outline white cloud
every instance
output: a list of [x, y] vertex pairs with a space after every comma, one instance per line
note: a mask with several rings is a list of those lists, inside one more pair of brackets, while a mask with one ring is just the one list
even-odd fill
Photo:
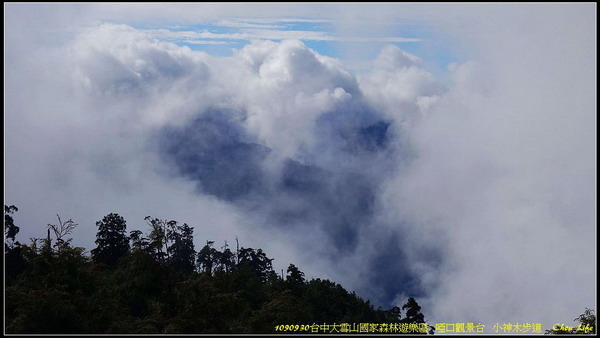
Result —
[[444, 93], [445, 89], [430, 73], [421, 68], [421, 60], [417, 57], [401, 50], [397, 47], [387, 44], [375, 60], [370, 71], [360, 77], [361, 88], [371, 105], [385, 112], [393, 119], [407, 123], [414, 123], [419, 116], [427, 111], [432, 104]]
[[[294, 261], [312, 276], [327, 276], [353, 288], [370, 289], [365, 274], [368, 258], [376, 256], [383, 240], [398, 231], [412, 264], [405, 268], [418, 273], [430, 293], [423, 305], [427, 317], [438, 321], [541, 322], [547, 325], [573, 318], [586, 307], [595, 307], [596, 120], [595, 99], [595, 14], [589, 5], [524, 5], [519, 12], [509, 5], [468, 7], [435, 5], [318, 7], [295, 6], [295, 15], [319, 22], [387, 22], [411, 18], [450, 33], [473, 60], [451, 66], [453, 82], [445, 87], [421, 66], [422, 60], [393, 46], [384, 47], [370, 70], [356, 78], [335, 59], [316, 54], [297, 39], [316, 41], [361, 41], [375, 35], [379, 42], [400, 42], [387, 34], [354, 34], [350, 26], [332, 33], [255, 29], [232, 34], [188, 31], [146, 30], [99, 22], [152, 22], [212, 20], [242, 16], [252, 8], [244, 5], [220, 6], [108, 5], [43, 7], [7, 5], [5, 91], [5, 201], [20, 208], [15, 218], [22, 230], [21, 239], [43, 235], [43, 228], [57, 212], [80, 223], [75, 242], [91, 249], [95, 231], [94, 222], [109, 212], [120, 212], [133, 228], [144, 228], [143, 217], [149, 214], [196, 225], [197, 246], [206, 239], [223, 240], [239, 235], [245, 245], [264, 247], [282, 266]], [[376, 192], [377, 207], [370, 225], [360, 229], [355, 253], [319, 260], [320, 255], [328, 254], [327, 229], [309, 221], [304, 229], [283, 229], [260, 225], [272, 222], [267, 211], [251, 214], [241, 206], [198, 194], [190, 180], [170, 175], [172, 167], [152, 150], [153, 135], [167, 124], [183, 126], [210, 107], [248, 114], [234, 117], [253, 140], [269, 147], [277, 159], [304, 157], [335, 173], [353, 168], [375, 182], [386, 181]], [[379, 117], [368, 108], [393, 122], [394, 147], [410, 145], [411, 160], [396, 154], [339, 156], [343, 142], [315, 127], [328, 112], [342, 112], [336, 127], [355, 127]], [[234, 39], [275, 39], [284, 42], [253, 41], [229, 57], [215, 57], [159, 40], [220, 43]], [[262, 5], [265, 17], [238, 21], [275, 26], [292, 9]], [[272, 209], [303, 202], [282, 195]], [[430, 259], [431, 249], [443, 256], [440, 261]], [[281, 162], [263, 165], [280, 168]]]
[[286, 27], [277, 23], [280, 21], [272, 21], [271, 23], [267, 22], [252, 20], [229, 19], [225, 19], [217, 22], [215, 26], [228, 27], [242, 28], [261, 29], [281, 29]]
[[208, 39], [227, 40], [278, 40], [295, 39], [309, 41], [330, 41], [353, 42], [382, 42], [386, 43], [401, 42], [419, 42], [423, 40], [416, 38], [392, 37], [376, 37], [336, 36], [323, 31], [301, 30], [270, 29], [262, 28], [242, 28], [239, 32], [221, 33], [210, 32], [209, 30], [195, 31], [170, 30], [166, 29], [149, 29], [147, 32], [158, 38], [168, 39], [176, 41], [180, 40], [189, 41], [195, 41], [194, 39], [201, 41]]
[[404, 217], [421, 226], [420, 233], [439, 247], [445, 248], [447, 262], [438, 277], [439, 286], [430, 298], [435, 319], [443, 322], [480, 321], [488, 323], [503, 322], [542, 322], [546, 327], [573, 314], [582, 313], [584, 306], [595, 307], [595, 242], [591, 238], [595, 233], [595, 130], [594, 77], [585, 72], [595, 73], [591, 37], [594, 16], [585, 13], [584, 7], [574, 6], [559, 16], [560, 8], [546, 7], [520, 13], [519, 20], [507, 30], [497, 30], [494, 21], [478, 26], [477, 34], [480, 59], [454, 68], [455, 83], [414, 127], [408, 130], [419, 157], [407, 174], [398, 175], [388, 186], [388, 209], [394, 217]]
[[357, 91], [357, 84], [353, 77], [332, 59], [315, 54], [298, 40], [288, 40], [278, 44], [271, 42], [254, 42], [236, 53], [235, 57], [242, 60], [248, 77], [245, 81], [237, 81], [231, 85], [242, 99], [248, 112], [247, 128], [268, 146], [274, 149], [282, 156], [295, 156], [298, 148], [304, 145], [309, 146], [314, 137], [313, 128], [316, 119], [319, 115], [332, 109], [334, 105], [351, 97], [351, 93]]
[[200, 45], [220, 45], [229, 44], [230, 42], [225, 41], [205, 40], [184, 40], [182, 41], [189, 44]]
[[[146, 31], [155, 37], [172, 41], [207, 41], [207, 39], [228, 40], [238, 41], [243, 40], [279, 40], [296, 39], [306, 41], [363, 42], [394, 43], [421, 42], [424, 40], [417, 38], [409, 38], [398, 36], [386, 36], [376, 35], [370, 36], [363, 34], [354, 35], [342, 34], [333, 34], [326, 28], [337, 23], [329, 19], [315, 19], [286, 17], [272, 18], [248, 18], [232, 17], [207, 23], [198, 28], [191, 26], [171, 25], [170, 29], [147, 29]], [[341, 20], [345, 24], [364, 24], [366, 22]], [[227, 32], [222, 32], [223, 28]]]

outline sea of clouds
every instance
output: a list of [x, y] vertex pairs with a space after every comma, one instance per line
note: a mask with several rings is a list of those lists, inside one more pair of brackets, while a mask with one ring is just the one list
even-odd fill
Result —
[[[470, 61], [448, 66], [449, 82], [443, 82], [426, 70], [421, 59], [392, 45], [383, 46], [366, 71], [351, 72], [341, 59], [321, 55], [298, 40], [253, 40], [230, 56], [215, 56], [154, 38], [148, 31], [119, 23], [67, 26], [44, 22], [28, 25], [29, 12], [11, 8], [7, 16], [5, 43], [5, 203], [19, 206], [15, 220], [22, 228], [19, 241], [42, 236], [56, 213], [79, 222], [74, 243], [92, 249], [96, 228], [94, 222], [113, 211], [125, 216], [130, 229], [145, 229], [144, 216], [173, 219], [193, 225], [197, 250], [208, 240], [231, 245], [237, 235], [243, 246], [262, 247], [274, 261], [277, 272], [293, 262], [310, 277], [330, 278], [381, 306], [401, 305], [410, 295], [418, 298], [428, 318], [441, 322], [543, 322], [546, 326], [576, 317], [587, 306], [595, 309], [596, 241], [596, 185], [595, 36], [590, 33], [595, 17], [576, 7], [521, 13], [500, 33], [491, 27], [502, 20], [471, 19], [475, 26], [453, 30], [463, 33], [480, 29], [472, 38], [475, 50]], [[61, 29], [62, 41], [47, 41], [55, 25]]]

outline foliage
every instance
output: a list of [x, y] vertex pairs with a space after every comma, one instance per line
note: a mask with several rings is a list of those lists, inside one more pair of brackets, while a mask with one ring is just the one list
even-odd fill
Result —
[[182, 226], [178, 226], [175, 222], [167, 232], [167, 238], [171, 241], [171, 245], [167, 248], [170, 254], [169, 259], [170, 265], [181, 272], [188, 274], [193, 272], [195, 268], [195, 257], [196, 253], [194, 249], [193, 236], [193, 228], [184, 223]]
[[96, 223], [98, 230], [96, 242], [97, 247], [91, 251], [92, 257], [95, 262], [103, 263], [109, 266], [114, 266], [117, 262], [129, 249], [129, 240], [126, 234], [126, 222], [119, 214], [111, 213]]
[[[371, 304], [332, 281], [319, 279], [306, 280], [303, 272], [293, 264], [288, 265], [287, 276], [278, 276], [273, 270], [272, 261], [262, 249], [245, 248], [238, 245], [233, 252], [226, 243], [218, 251], [211, 240], [196, 254], [193, 242], [193, 228], [186, 224], [180, 225], [175, 221], [146, 217], [151, 230], [147, 236], [140, 230], [134, 230], [126, 237], [126, 222], [121, 216], [111, 213], [98, 222], [97, 246], [88, 257], [84, 249], [70, 246], [72, 232], [77, 224], [71, 220], [48, 226], [54, 233], [55, 243], [52, 247], [50, 235], [45, 240], [33, 238], [30, 245], [17, 244], [15, 237], [18, 232], [10, 215], [18, 209], [5, 206], [5, 219], [11, 222], [4, 230], [10, 232], [9, 243], [5, 244], [6, 269], [13, 274], [5, 288], [5, 329], [7, 333], [48, 334], [85, 334], [95, 333], [126, 334], [217, 333], [274, 333], [275, 325], [288, 324], [336, 323], [392, 323], [417, 322], [425, 320], [417, 303], [412, 297], [403, 308], [407, 310], [407, 317], [402, 320], [398, 306], [389, 310], [375, 309]], [[9, 270], [9, 253], [23, 261], [20, 270]]]
[[[407, 299], [407, 303], [402, 306], [402, 310], [406, 310], [406, 317], [400, 321], [406, 323], [426, 323], [424, 316], [421, 312], [421, 307], [413, 297]], [[429, 333], [433, 335], [434, 328], [433, 326], [429, 326]]]
[[10, 248], [12, 248], [15, 244], [15, 238], [20, 230], [20, 228], [14, 224], [14, 220], [11, 214], [15, 213], [19, 209], [13, 205], [9, 206], [4, 205], [4, 230], [5, 238], [11, 242], [5, 244], [5, 252]]
[[23, 257], [21, 244], [15, 239], [21, 228], [15, 225], [13, 217], [11, 215], [18, 211], [18, 208], [13, 205], [9, 206], [4, 205], [4, 219], [5, 249], [5, 279], [6, 285], [11, 285], [19, 274], [25, 270], [27, 264]]
[[149, 248], [150, 252], [154, 255], [157, 260], [162, 261], [166, 261], [168, 254], [167, 231], [169, 227], [173, 226], [176, 222], [171, 220], [171, 221], [162, 220], [157, 218], [151, 218], [151, 216], [147, 216], [145, 219], [151, 227], [151, 231], [149, 235]]
[[[58, 224], [48, 224], [48, 230], [52, 230], [55, 236], [55, 245], [58, 251], [69, 247], [70, 243], [72, 239], [71, 238], [65, 239], [66, 236], [71, 234], [78, 224], [71, 219], [67, 220], [68, 221], [63, 222], [57, 213]], [[50, 232], [48, 235], [48, 242], [50, 242]]]
[[579, 323], [576, 327], [567, 327], [563, 325], [557, 325], [550, 330], [546, 330], [545, 334], [596, 334], [596, 317], [593, 310], [586, 308], [583, 314], [580, 315], [573, 320]]

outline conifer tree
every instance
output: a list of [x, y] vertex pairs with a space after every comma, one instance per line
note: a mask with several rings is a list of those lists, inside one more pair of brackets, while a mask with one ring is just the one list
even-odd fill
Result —
[[91, 251], [92, 257], [94, 261], [103, 263], [113, 267], [117, 262], [129, 249], [129, 240], [126, 234], [126, 222], [123, 217], [115, 213], [108, 214], [102, 220], [97, 222], [98, 230], [96, 242], [97, 247]]

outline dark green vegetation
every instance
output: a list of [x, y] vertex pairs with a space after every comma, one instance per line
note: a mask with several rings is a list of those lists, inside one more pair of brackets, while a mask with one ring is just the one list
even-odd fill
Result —
[[68, 237], [77, 225], [71, 220], [48, 225], [47, 237], [40, 239], [32, 239], [29, 245], [19, 243], [15, 238], [19, 231], [11, 215], [18, 210], [15, 206], [5, 207], [5, 329], [7, 333], [274, 333], [276, 325], [286, 324], [383, 323], [424, 323], [425, 319], [413, 297], [402, 307], [407, 317], [401, 318], [401, 309], [396, 307], [389, 310], [375, 309], [372, 304], [345, 290], [341, 285], [322, 279], [305, 280], [304, 273], [291, 263], [285, 276], [277, 275], [272, 269], [272, 260], [260, 249], [239, 247], [231, 248], [226, 242], [218, 250], [210, 240], [198, 253], [193, 246], [193, 227], [170, 220], [146, 217], [150, 230], [147, 236], [137, 230], [126, 233], [126, 220], [116, 214], [109, 214], [96, 223], [98, 230], [95, 248], [86, 256], [84, 248], [73, 247]]
[[557, 323], [552, 329], [546, 330], [545, 334], [596, 334], [596, 317], [593, 310], [586, 308], [583, 314], [579, 315], [574, 321], [579, 323], [577, 325], [572, 327], [562, 324]]

